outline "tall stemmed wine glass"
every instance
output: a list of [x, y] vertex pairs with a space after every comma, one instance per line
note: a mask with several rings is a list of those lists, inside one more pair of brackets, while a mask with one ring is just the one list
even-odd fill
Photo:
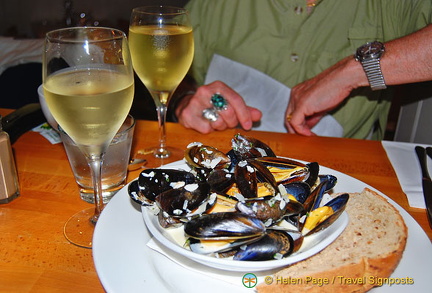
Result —
[[123, 32], [115, 29], [98, 27], [77, 27], [57, 30], [47, 33], [45, 40], [43, 59], [43, 85], [45, 98], [49, 109], [61, 128], [72, 138], [86, 157], [91, 169], [95, 195], [95, 207], [81, 211], [70, 218], [64, 227], [64, 234], [71, 243], [83, 247], [91, 247], [94, 227], [103, 208], [101, 177], [101, 167], [104, 155], [109, 144], [127, 116], [132, 104], [134, 93], [133, 69], [131, 63], [130, 53], [126, 36]]
[[187, 10], [181, 8], [165, 6], [152, 6], [148, 7], [141, 7], [133, 9], [131, 16], [129, 31], [129, 38], [134, 70], [151, 94], [155, 102], [158, 116], [159, 128], [160, 135], [159, 140], [159, 145], [153, 152], [154, 156], [158, 158], [166, 158], [170, 156], [170, 152], [166, 145], [166, 132], [165, 128], [167, 105], [173, 93], [185, 76], [191, 65], [194, 53], [194, 46], [192, 28]]

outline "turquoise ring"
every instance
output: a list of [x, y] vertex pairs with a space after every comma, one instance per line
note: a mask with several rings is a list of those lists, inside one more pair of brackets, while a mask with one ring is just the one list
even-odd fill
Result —
[[216, 110], [219, 111], [226, 110], [228, 106], [228, 102], [227, 101], [221, 94], [217, 93], [211, 97], [211, 103]]
[[215, 122], [219, 117], [218, 111], [226, 110], [228, 106], [228, 102], [227, 101], [221, 94], [217, 93], [212, 96], [210, 101], [212, 105], [212, 107], [204, 109], [202, 113], [203, 118], [211, 122]]

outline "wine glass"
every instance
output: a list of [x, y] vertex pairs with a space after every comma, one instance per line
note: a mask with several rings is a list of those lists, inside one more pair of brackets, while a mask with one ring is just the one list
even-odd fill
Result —
[[171, 152], [166, 145], [166, 132], [165, 127], [167, 107], [169, 101], [173, 93], [187, 73], [192, 63], [194, 52], [194, 46], [192, 28], [187, 10], [183, 8], [164, 6], [135, 7], [132, 11], [129, 30], [129, 41], [131, 50], [133, 66], [138, 76], [150, 92], [155, 103], [158, 116], [159, 128], [159, 145], [156, 149], [152, 150], [155, 158], [165, 158], [169, 157]]
[[84, 154], [91, 169], [95, 196], [95, 206], [77, 213], [68, 220], [64, 227], [64, 234], [69, 241], [78, 246], [90, 248], [91, 246], [94, 227], [104, 206], [102, 198], [101, 169], [104, 154], [108, 146], [128, 114], [132, 104], [134, 93], [134, 81], [129, 48], [126, 36], [123, 32], [115, 29], [99, 27], [73, 27], [48, 32], [45, 39], [43, 59], [43, 83], [44, 93], [49, 110], [59, 125], [72, 139]]

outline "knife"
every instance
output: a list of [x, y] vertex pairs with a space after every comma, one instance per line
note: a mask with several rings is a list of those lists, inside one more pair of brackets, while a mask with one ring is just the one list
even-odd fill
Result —
[[427, 147], [426, 150], [427, 155], [432, 159], [432, 147]]
[[[427, 163], [427, 155], [426, 157], [427, 152], [426, 149], [420, 146], [416, 146], [415, 149], [420, 165], [422, 173], [422, 181], [423, 191], [426, 207], [427, 214], [429, 222], [430, 227], [432, 228], [432, 181], [428, 172]], [[432, 154], [432, 149], [431, 148], [428, 152], [430, 157]]]

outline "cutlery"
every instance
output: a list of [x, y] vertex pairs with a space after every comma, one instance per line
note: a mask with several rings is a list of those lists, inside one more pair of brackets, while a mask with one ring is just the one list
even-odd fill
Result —
[[424, 148], [420, 146], [416, 146], [415, 149], [420, 165], [422, 173], [422, 180], [423, 192], [425, 200], [427, 214], [429, 222], [430, 227], [432, 228], [432, 181], [428, 172], [427, 163], [427, 154], [432, 157], [432, 148], [429, 148], [429, 152]]
[[427, 147], [426, 150], [427, 155], [432, 159], [432, 147]]
[[144, 166], [147, 162], [147, 160], [145, 159], [135, 158], [131, 158], [128, 165], [128, 170], [131, 171], [137, 170], [141, 168], [144, 168]]

